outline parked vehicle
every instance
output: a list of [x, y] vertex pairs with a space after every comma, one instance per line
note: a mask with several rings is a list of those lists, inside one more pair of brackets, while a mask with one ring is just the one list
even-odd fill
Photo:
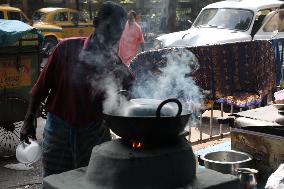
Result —
[[79, 11], [67, 8], [43, 8], [34, 12], [32, 19], [34, 23], [33, 26], [42, 32], [45, 38], [43, 46], [44, 52], [47, 54], [49, 54], [59, 41], [65, 38], [72, 37], [84, 37], [88, 36], [92, 33], [93, 29], [93, 23], [80, 12]]
[[26, 23], [30, 25], [32, 24], [32, 21], [25, 15], [21, 9], [14, 7], [12, 7], [8, 5], [1, 5], [0, 8], [0, 19], [11, 20], [18, 20]]
[[196, 46], [209, 45], [228, 42], [244, 41], [258, 39], [284, 38], [284, 27], [282, 32], [281, 23], [284, 25], [284, 20], [279, 19], [279, 16], [283, 15], [284, 10], [279, 10], [280, 5], [283, 4], [283, 1], [273, 0], [259, 0], [256, 2], [252, 0], [228, 0], [226, 1], [221, 1], [216, 3], [210, 4], [203, 8], [192, 25], [188, 30], [171, 33], [162, 35], [156, 38], [154, 45], [156, 49], [165, 47], [184, 46]]

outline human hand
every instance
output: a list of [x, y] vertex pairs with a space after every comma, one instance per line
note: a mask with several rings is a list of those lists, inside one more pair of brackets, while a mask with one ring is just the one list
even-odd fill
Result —
[[36, 127], [34, 123], [35, 116], [34, 118], [34, 116], [30, 116], [24, 120], [24, 123], [21, 129], [20, 134], [20, 140], [26, 142], [24, 143], [30, 144], [29, 139], [30, 138], [36, 140], [37, 140], [36, 137]]

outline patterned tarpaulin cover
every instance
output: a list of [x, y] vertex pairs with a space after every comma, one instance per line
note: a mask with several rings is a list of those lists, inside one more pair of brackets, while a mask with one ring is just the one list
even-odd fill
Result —
[[132, 61], [130, 67], [136, 76], [138, 80], [144, 75], [151, 72], [159, 71], [159, 67], [167, 65], [164, 55], [170, 52], [178, 50], [182, 48], [193, 52], [199, 61], [199, 68], [193, 75], [197, 85], [201, 87], [202, 89], [211, 91], [211, 99], [217, 102], [222, 102], [234, 105], [240, 107], [244, 107], [259, 104], [261, 100], [273, 91], [276, 86], [276, 65], [278, 67], [275, 61], [274, 50], [271, 41], [263, 40], [258, 40], [254, 41], [248, 41], [213, 45], [194, 47], [189, 47], [169, 48], [144, 52], [137, 55]]

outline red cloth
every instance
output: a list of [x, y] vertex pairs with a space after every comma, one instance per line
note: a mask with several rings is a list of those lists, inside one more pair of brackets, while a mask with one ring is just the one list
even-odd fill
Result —
[[[68, 123], [76, 127], [81, 127], [93, 122], [98, 122], [102, 120], [103, 101], [104, 97], [103, 92], [97, 92], [91, 88], [91, 83], [87, 81], [88, 77], [95, 75], [94, 68], [80, 60], [79, 57], [81, 51], [86, 45], [86, 38], [69, 38], [60, 42], [49, 58], [36, 83], [30, 92], [31, 96], [35, 96], [41, 99], [42, 102], [48, 95], [47, 103], [48, 111], [59, 117]], [[103, 67], [104, 71], [110, 75], [122, 78], [123, 88], [127, 89], [131, 86], [131, 82], [134, 78], [127, 67], [120, 61], [113, 63], [111, 60], [103, 62], [106, 66]], [[116, 72], [119, 70], [119, 76]], [[101, 78], [100, 74], [96, 74]], [[119, 58], [115, 60], [120, 60]]]
[[118, 53], [124, 64], [127, 64], [125, 65], [129, 66], [130, 62], [135, 56], [137, 54], [138, 44], [140, 43], [144, 43], [144, 39], [141, 27], [134, 21], [134, 22], [131, 26], [127, 21], [119, 43], [119, 48]]

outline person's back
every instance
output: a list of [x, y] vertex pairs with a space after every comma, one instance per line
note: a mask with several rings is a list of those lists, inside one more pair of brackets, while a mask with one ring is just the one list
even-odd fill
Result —
[[[68, 38], [60, 42], [49, 59], [48, 63], [44, 68], [38, 81], [44, 80], [44, 85], [35, 85], [30, 93], [33, 94], [39, 93], [46, 94], [50, 89], [50, 93], [47, 100], [48, 112], [52, 113], [60, 117], [65, 121], [73, 125], [79, 126], [81, 127], [93, 121], [102, 119], [102, 104], [94, 104], [95, 98], [102, 98], [97, 96], [93, 98], [90, 94], [92, 93], [92, 89], [86, 78], [91, 71], [91, 65], [87, 64], [80, 58], [80, 54], [84, 46], [88, 39], [86, 38]], [[68, 107], [68, 111], [66, 111], [66, 107]]]

